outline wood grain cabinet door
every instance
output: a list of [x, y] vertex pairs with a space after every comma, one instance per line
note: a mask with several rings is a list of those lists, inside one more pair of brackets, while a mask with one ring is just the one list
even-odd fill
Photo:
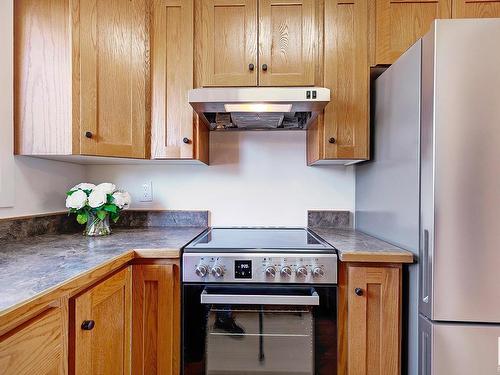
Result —
[[131, 270], [129, 266], [110, 277], [81, 295], [75, 298], [74, 303], [75, 308], [74, 321], [74, 373], [78, 375], [89, 374], [123, 375], [131, 373], [131, 315], [132, 311], [131, 298]]
[[369, 80], [368, 45], [368, 2], [364, 0], [333, 0], [325, 2], [324, 13], [324, 86], [331, 90], [331, 102], [326, 106], [323, 114], [318, 117], [317, 121], [310, 126], [307, 132], [307, 160], [309, 165], [322, 161], [345, 159], [369, 159]]
[[400, 375], [400, 340], [400, 322], [401, 308], [400, 304], [401, 286], [401, 266], [387, 267], [370, 267], [349, 265], [347, 279], [348, 342], [347, 349], [347, 375]]
[[257, 0], [201, 0], [202, 16], [197, 21], [202, 30], [202, 64], [203, 86], [257, 86]]
[[51, 308], [17, 328], [13, 332], [9, 332], [0, 338], [0, 374], [7, 375], [31, 375], [35, 374], [44, 375], [62, 375], [67, 374], [66, 340], [67, 338], [66, 332], [64, 327], [67, 327], [67, 310], [59, 308]]
[[79, 98], [80, 124], [79, 131], [81, 154], [92, 155], [141, 158], [146, 157], [146, 131], [149, 122], [148, 105], [149, 90], [148, 45], [149, 41], [147, 21], [148, 17], [147, 0], [82, 0], [74, 2], [73, 11], [75, 20], [73, 34], [74, 47], [80, 50], [74, 53], [76, 56], [74, 69], [79, 72], [78, 82]]
[[194, 21], [193, 0], [154, 0], [152, 27], [151, 69], [152, 87], [152, 158], [171, 159], [193, 159], [193, 110], [188, 101], [188, 91], [193, 88], [193, 51]]
[[317, 24], [315, 17], [315, 0], [301, 0], [297, 1], [281, 0], [259, 0], [259, 86], [311, 86], [315, 84], [315, 46], [319, 37], [316, 32]]
[[392, 64], [400, 56], [412, 45], [429, 30], [433, 20], [440, 19], [451, 18], [451, 0], [376, 0], [376, 16], [375, 25], [376, 29], [375, 46], [375, 64]]
[[453, 18], [500, 18], [500, 0], [453, 0], [453, 6], [452, 8]]
[[139, 265], [133, 265], [133, 306], [132, 373], [139, 375], [159, 374], [170, 375], [178, 375], [180, 370], [180, 283], [178, 262], [173, 264]]

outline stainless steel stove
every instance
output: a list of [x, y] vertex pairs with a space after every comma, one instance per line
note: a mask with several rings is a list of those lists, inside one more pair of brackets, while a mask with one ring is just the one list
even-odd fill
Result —
[[182, 373], [187, 375], [246, 374], [336, 374], [337, 285], [337, 254], [335, 249], [310, 230], [303, 228], [211, 228], [199, 236], [183, 250], [183, 339]]

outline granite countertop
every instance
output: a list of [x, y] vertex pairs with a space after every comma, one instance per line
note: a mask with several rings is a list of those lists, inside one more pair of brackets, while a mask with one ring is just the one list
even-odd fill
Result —
[[42, 235], [0, 244], [0, 315], [7, 310], [70, 280], [132, 250], [144, 253], [146, 257], [159, 258], [166, 257], [166, 251], [178, 251], [206, 228], [196, 227], [165, 227], [151, 228], [115, 229], [111, 236], [94, 238], [85, 237], [80, 234], [60, 234]]
[[366, 262], [409, 263], [413, 263], [413, 254], [408, 251], [354, 229], [328, 228], [316, 228], [312, 227], [311, 229], [322, 238], [336, 248], [338, 252], [340, 260], [346, 262]]

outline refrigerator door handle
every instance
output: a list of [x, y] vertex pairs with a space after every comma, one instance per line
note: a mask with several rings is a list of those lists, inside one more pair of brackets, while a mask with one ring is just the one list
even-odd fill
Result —
[[423, 269], [422, 286], [422, 301], [425, 303], [429, 303], [429, 230], [424, 229], [423, 234], [423, 256], [422, 265]]

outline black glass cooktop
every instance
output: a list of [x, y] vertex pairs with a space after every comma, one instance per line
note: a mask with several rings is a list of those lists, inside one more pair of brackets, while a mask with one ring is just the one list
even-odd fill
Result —
[[330, 251], [335, 252], [334, 248], [310, 231], [304, 228], [258, 228], [249, 227], [245, 228], [211, 228], [188, 245], [184, 250], [188, 252], [199, 252], [214, 251], [235, 252], [247, 250], [254, 251], [272, 251], [279, 250], [308, 252], [306, 251]]

